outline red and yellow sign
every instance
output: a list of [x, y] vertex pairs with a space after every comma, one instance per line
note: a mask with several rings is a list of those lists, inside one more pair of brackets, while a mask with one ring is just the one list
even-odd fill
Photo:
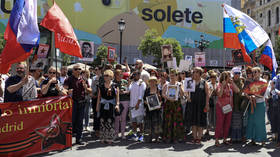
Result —
[[72, 143], [72, 98], [64, 96], [66, 97], [54, 97], [50, 98], [31, 101], [8, 103], [4, 103], [0, 104], [0, 107], [2, 111], [2, 115], [0, 118], [0, 157], [27, 156], [55, 150], [59, 150], [71, 147]]
[[266, 82], [260, 81], [255, 81], [251, 83], [245, 88], [244, 92], [249, 95], [257, 95], [264, 96], [265, 93], [268, 85]]

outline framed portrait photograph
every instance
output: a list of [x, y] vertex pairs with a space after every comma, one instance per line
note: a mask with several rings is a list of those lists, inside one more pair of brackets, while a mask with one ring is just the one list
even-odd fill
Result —
[[79, 58], [80, 61], [91, 62], [93, 61], [94, 57], [94, 43], [90, 41], [80, 41], [80, 45], [83, 58]]
[[151, 95], [147, 97], [146, 96], [146, 100], [148, 105], [149, 111], [155, 110], [161, 108], [161, 103], [159, 101], [157, 94], [153, 94], [155, 95]]
[[108, 61], [113, 62], [111, 61], [115, 61], [116, 55], [116, 49], [112, 47], [108, 47], [108, 52], [107, 57]]
[[165, 62], [169, 61], [173, 61], [173, 52], [172, 45], [163, 45], [162, 47], [161, 45], [162, 57], [162, 61]]
[[195, 80], [194, 80], [190, 77], [186, 78], [185, 77], [184, 87], [184, 91], [191, 92], [195, 92]]
[[44, 58], [38, 58], [37, 60], [32, 63], [30, 69], [37, 69], [44, 70], [44, 69], [48, 64], [48, 59]]
[[178, 100], [179, 90], [178, 86], [176, 85], [169, 85], [167, 89], [167, 95], [169, 99]]

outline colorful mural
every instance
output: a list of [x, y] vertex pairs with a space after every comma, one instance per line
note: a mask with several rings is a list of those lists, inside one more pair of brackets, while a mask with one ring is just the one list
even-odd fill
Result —
[[[119, 35], [117, 23], [120, 18], [123, 18], [126, 22], [126, 29], [124, 33], [123, 40], [124, 45], [138, 45], [145, 31], [150, 28], [156, 29], [160, 35], [165, 38], [174, 38], [178, 40], [183, 47], [194, 47], [194, 40], [199, 40], [201, 34], [204, 34], [206, 40], [210, 41], [210, 47], [215, 48], [223, 48], [222, 31], [222, 11], [221, 4], [225, 2], [230, 3], [230, 0], [111, 0], [109, 4], [107, 4], [102, 0], [56, 0], [57, 5], [58, 4], [70, 21], [75, 30], [77, 36], [79, 40], [85, 40], [92, 41], [96, 44], [107, 43], [119, 43]], [[43, 18], [48, 9], [52, 4], [52, 0], [38, 0], [38, 17]], [[9, 14], [5, 12], [2, 8], [0, 11], [0, 33], [3, 33], [8, 20]], [[14, 0], [0, 0], [5, 2], [4, 9], [11, 10]]]

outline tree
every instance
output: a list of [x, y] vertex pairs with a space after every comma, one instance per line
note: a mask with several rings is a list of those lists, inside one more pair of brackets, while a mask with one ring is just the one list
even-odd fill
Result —
[[107, 60], [107, 56], [108, 48], [104, 45], [103, 44], [99, 46], [97, 50], [96, 57], [93, 62], [93, 66], [101, 65], [102, 63], [102, 59], [105, 63], [105, 60]]
[[0, 33], [0, 54], [1, 54], [3, 49], [4, 49], [6, 42], [6, 40], [4, 38], [4, 34]]
[[277, 35], [275, 42], [274, 51], [276, 58], [277, 61], [279, 61], [280, 57], [280, 37], [278, 36]]
[[162, 37], [158, 35], [157, 31], [154, 29], [150, 29], [146, 31], [144, 36], [141, 41], [138, 47], [138, 50], [141, 50], [144, 57], [145, 56], [153, 56], [156, 58], [152, 61], [155, 63], [157, 63], [157, 65], [161, 65], [161, 61], [162, 55], [161, 50], [161, 46], [167, 44], [171, 44], [173, 48], [173, 56], [176, 57], [177, 63], [178, 65], [180, 60], [181, 59], [183, 58], [183, 54], [182, 49], [180, 44], [176, 39], [166, 38], [162, 38]]
[[70, 55], [63, 53], [62, 54], [62, 64], [63, 66], [67, 66], [71, 64], [71, 59], [72, 59]]

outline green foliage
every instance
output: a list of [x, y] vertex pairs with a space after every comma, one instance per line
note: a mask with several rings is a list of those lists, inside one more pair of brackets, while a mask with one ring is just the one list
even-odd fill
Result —
[[1, 55], [3, 48], [4, 50], [5, 44], [6, 42], [4, 38], [4, 34], [0, 34], [0, 53]]
[[93, 64], [92, 62], [93, 66], [101, 65], [102, 64], [102, 60], [106, 61], [107, 60], [107, 56], [108, 48], [104, 45], [103, 44], [99, 46], [97, 50], [96, 57], [93, 62]]
[[71, 64], [71, 59], [72, 59], [70, 55], [63, 53], [62, 54], [62, 64], [63, 66], [67, 66]]
[[277, 35], [275, 42], [274, 51], [276, 58], [277, 61], [279, 61], [280, 57], [280, 37], [278, 36]]
[[177, 63], [178, 65], [180, 60], [181, 59], [183, 58], [183, 54], [182, 49], [180, 44], [176, 39], [166, 38], [162, 38], [162, 37], [158, 35], [157, 31], [154, 29], [150, 29], [146, 31], [144, 36], [141, 41], [138, 47], [138, 50], [141, 50], [144, 57], [145, 56], [154, 56], [155, 58], [153, 62], [157, 64], [157, 65], [161, 65], [161, 57], [162, 59], [161, 46], [164, 45], [168, 44], [172, 45], [173, 49], [173, 56], [176, 57]]

